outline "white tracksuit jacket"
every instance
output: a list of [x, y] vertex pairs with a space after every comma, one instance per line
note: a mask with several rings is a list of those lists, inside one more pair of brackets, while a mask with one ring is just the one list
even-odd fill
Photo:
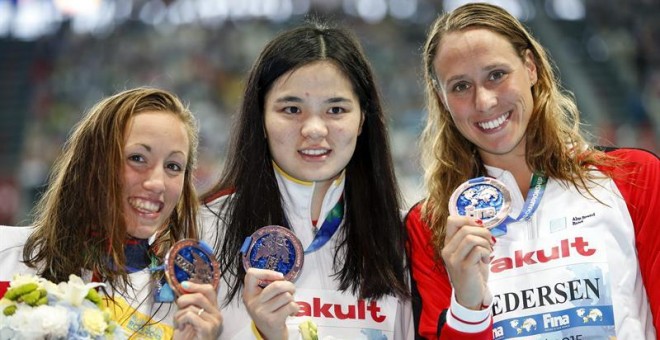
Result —
[[[305, 255], [303, 268], [295, 282], [296, 288], [295, 299], [303, 308], [303, 313], [295, 317], [288, 317], [289, 339], [301, 339], [297, 325], [309, 318], [317, 324], [319, 339], [412, 339], [414, 329], [410, 301], [405, 301], [390, 297], [375, 301], [358, 301], [357, 297], [349, 294], [342, 294], [338, 289], [338, 282], [333, 277], [334, 272], [332, 268], [339, 230], [324, 246], [314, 252]], [[293, 179], [275, 167], [276, 176], [282, 196], [285, 213], [293, 231], [300, 240], [304, 250], [314, 239], [310, 208], [314, 184]], [[224, 325], [220, 339], [251, 339], [256, 338], [251, 320], [239, 296], [228, 306], [222, 310]], [[317, 225], [322, 225], [325, 216], [338, 201], [343, 193], [345, 179], [343, 175], [334, 181], [325, 196]], [[216, 217], [210, 210], [203, 208], [201, 214], [206, 243], [213, 244], [216, 231]], [[221, 204], [228, 196], [223, 196], [211, 201], [208, 205], [214, 212], [219, 213]], [[223, 301], [229, 289], [225, 281], [221, 280], [219, 302]]]

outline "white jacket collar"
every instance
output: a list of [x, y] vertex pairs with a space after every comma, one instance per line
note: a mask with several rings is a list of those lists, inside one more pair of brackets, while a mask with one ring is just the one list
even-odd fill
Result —
[[[283, 202], [285, 212], [289, 221], [305, 221], [311, 224], [311, 207], [312, 197], [316, 183], [299, 180], [284, 172], [280, 167], [273, 163], [274, 170]], [[328, 213], [340, 199], [344, 191], [345, 179], [345, 169], [332, 183], [324, 197], [319, 217], [316, 225], [320, 226], [324, 221]], [[304, 226], [298, 226], [292, 225], [292, 229], [296, 229]]]

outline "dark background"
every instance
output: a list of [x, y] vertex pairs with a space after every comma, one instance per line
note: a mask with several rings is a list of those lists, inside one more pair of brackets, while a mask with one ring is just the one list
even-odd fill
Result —
[[[187, 103], [200, 121], [201, 131], [200, 164], [196, 174], [200, 192], [214, 182], [223, 163], [232, 115], [238, 108], [245, 75], [261, 48], [280, 30], [300, 23], [308, 16], [319, 17], [349, 27], [357, 33], [375, 70], [388, 114], [397, 173], [408, 206], [421, 198], [423, 191], [416, 143], [425, 115], [420, 66], [421, 50], [427, 28], [440, 12], [458, 7], [464, 1], [400, 0], [4, 0], [0, 0], [0, 224], [29, 224], [29, 212], [45, 183], [51, 163], [57, 155], [71, 128], [86, 110], [103, 97], [134, 86], [150, 85], [173, 90]], [[584, 127], [596, 144], [641, 147], [658, 153], [660, 124], [660, 7], [659, 0], [509, 0], [491, 2], [504, 6], [520, 18], [546, 47], [557, 64], [563, 85], [575, 94], [583, 115]]]

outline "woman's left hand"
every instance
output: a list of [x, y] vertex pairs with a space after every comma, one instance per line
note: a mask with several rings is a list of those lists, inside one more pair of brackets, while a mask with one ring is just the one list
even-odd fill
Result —
[[174, 324], [175, 326], [174, 339], [218, 339], [221, 330], [223, 319], [220, 311], [218, 307], [217, 292], [211, 284], [198, 284], [188, 281], [181, 285], [187, 293], [180, 296], [176, 299], [176, 303], [179, 309], [174, 316]]

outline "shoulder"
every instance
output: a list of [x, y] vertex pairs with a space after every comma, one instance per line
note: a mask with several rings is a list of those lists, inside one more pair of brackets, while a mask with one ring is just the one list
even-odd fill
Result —
[[4, 293], [2, 286], [7, 284], [13, 275], [19, 273], [31, 273], [34, 272], [22, 263], [23, 257], [23, 248], [30, 234], [34, 231], [34, 227], [0, 226], [0, 257], [0, 295], [1, 297]]
[[405, 219], [406, 225], [410, 219], [412, 223], [413, 222], [421, 221], [422, 213], [423, 212], [421, 212], [424, 201], [423, 200], [414, 204], [408, 211], [405, 215]]
[[223, 191], [222, 194], [211, 196], [201, 204], [199, 211], [199, 217], [198, 219], [201, 230], [201, 237], [205, 240], [212, 240], [215, 238], [219, 228], [224, 225], [227, 218], [228, 210], [227, 203], [233, 195], [233, 191]]
[[233, 196], [234, 192], [233, 190], [224, 190], [209, 196], [201, 203], [200, 213], [203, 219], [212, 217], [216, 216], [224, 210], [226, 210], [226, 202]]
[[616, 187], [625, 201], [637, 233], [643, 232], [650, 232], [655, 233], [657, 224], [655, 214], [660, 208], [660, 193], [657, 189], [660, 185], [660, 162], [657, 156], [650, 152], [639, 149], [620, 148], [604, 150], [608, 155], [614, 157], [613, 165], [598, 168], [609, 172]]
[[422, 209], [424, 201], [420, 201], [411, 207], [411, 208], [406, 215], [404, 222], [407, 230], [409, 240], [420, 239], [422, 240], [431, 238], [431, 232], [422, 214]]
[[0, 237], [0, 251], [4, 251], [7, 249], [14, 247], [22, 247], [25, 243], [27, 239], [34, 229], [34, 227], [28, 226], [0, 226], [0, 234], [3, 237]]
[[641, 164], [658, 164], [658, 156], [652, 152], [644, 149], [632, 148], [626, 148], [600, 147], [599, 149], [605, 152], [605, 153], [623, 161]]
[[656, 155], [649, 151], [641, 149], [625, 148], [601, 148], [606, 154], [614, 158], [613, 164], [608, 166], [600, 166], [601, 170], [605, 170], [612, 173], [612, 178], [619, 188], [629, 186], [634, 188], [645, 187], [655, 184], [657, 185], [660, 180], [660, 161]]
[[203, 202], [203, 204], [207, 204], [212, 203], [218, 200], [231, 195], [235, 193], [236, 190], [233, 188], [229, 188], [225, 189], [222, 189], [215, 192], [212, 192], [204, 195]]

